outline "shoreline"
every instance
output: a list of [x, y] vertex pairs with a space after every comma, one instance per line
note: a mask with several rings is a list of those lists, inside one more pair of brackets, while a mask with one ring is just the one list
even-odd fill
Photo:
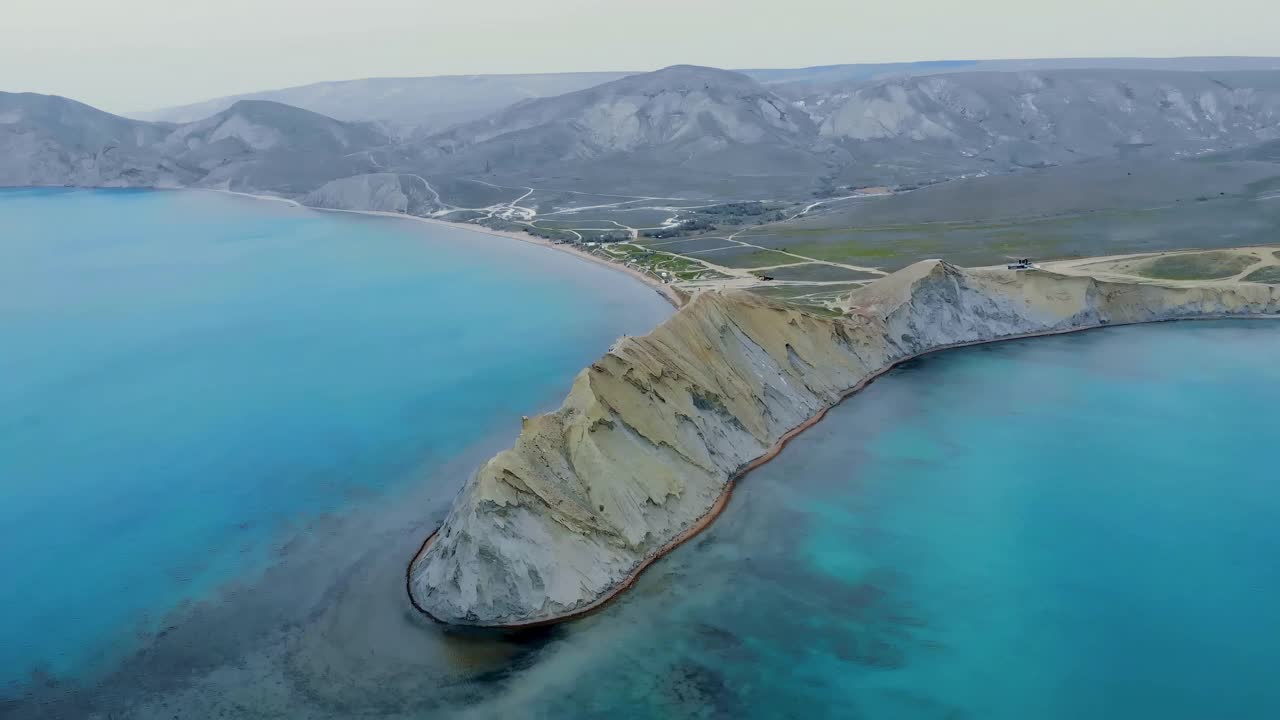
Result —
[[678, 535], [642, 561], [615, 587], [590, 603], [560, 615], [535, 622], [504, 625], [466, 625], [441, 621], [420, 606], [409, 590], [412, 569], [431, 546], [440, 529], [432, 531], [405, 567], [406, 589], [411, 605], [429, 619], [444, 626], [479, 630], [510, 631], [539, 628], [579, 619], [602, 609], [633, 586], [645, 570], [711, 526], [728, 505], [736, 485], [753, 471], [777, 458], [791, 441], [823, 420], [831, 410], [858, 394], [876, 380], [903, 364], [939, 352], [1011, 341], [1063, 335], [1114, 327], [1122, 327], [1171, 322], [1224, 320], [1263, 320], [1280, 321], [1280, 316], [1238, 315], [1206, 315], [1197, 317], [1175, 318], [1119, 323], [1106, 323], [1041, 332], [1011, 335], [998, 338], [939, 346], [899, 359], [872, 373], [842, 393], [836, 400], [784, 434], [764, 453], [747, 463], [730, 475], [723, 490], [706, 512]]
[[295, 207], [302, 208], [307, 207], [298, 202], [287, 198], [270, 195], [255, 194], [221, 189], [207, 188], [191, 188], [179, 187], [173, 189], [180, 190], [189, 190], [210, 192], [252, 199], [278, 202]]
[[665, 299], [677, 310], [683, 306], [684, 299], [670, 286], [640, 272], [596, 255], [577, 249], [571, 245], [562, 243], [558, 244], [523, 232], [494, 229], [468, 223], [458, 223], [388, 211], [369, 211], [319, 208], [297, 205], [305, 209], [323, 212], [347, 213], [372, 216], [406, 219], [444, 227], [465, 230], [527, 243], [562, 252], [572, 256], [627, 275], [647, 285]]
[[320, 212], [344, 213], [411, 220], [444, 227], [470, 231], [527, 243], [566, 253], [572, 256], [627, 275], [647, 285], [661, 296], [677, 310], [684, 305], [685, 299], [670, 286], [650, 276], [620, 264], [581, 250], [567, 244], [558, 244], [523, 232], [499, 230], [468, 223], [459, 223], [389, 211], [340, 209], [311, 207], [290, 199], [274, 196], [207, 188], [180, 188], [178, 189], [212, 192], [248, 198], [285, 203], [297, 208]]

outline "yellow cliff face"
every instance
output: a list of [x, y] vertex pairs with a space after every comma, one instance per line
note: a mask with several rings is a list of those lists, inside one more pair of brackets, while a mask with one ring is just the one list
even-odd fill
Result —
[[772, 451], [780, 440], [874, 376], [909, 357], [948, 346], [1114, 324], [1201, 317], [1273, 315], [1280, 311], [1280, 288], [1239, 282], [1166, 285], [1095, 279], [1075, 268], [1072, 273], [962, 268], [926, 260], [854, 292], [846, 317], [820, 317], [743, 292], [703, 293], [648, 336], [622, 339], [601, 359], [579, 375], [560, 410], [528, 420], [514, 447], [489, 460], [464, 488], [442, 527], [409, 568], [409, 589], [416, 605], [441, 621], [468, 625], [507, 626], [553, 621], [587, 610], [626, 586], [643, 567], [707, 519], [741, 469]]

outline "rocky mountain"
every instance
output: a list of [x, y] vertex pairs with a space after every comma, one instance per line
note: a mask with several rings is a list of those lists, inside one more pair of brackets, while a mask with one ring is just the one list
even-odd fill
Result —
[[725, 177], [768, 176], [772, 181], [806, 185], [828, 164], [816, 125], [811, 118], [745, 75], [722, 70], [685, 65], [624, 78], [588, 89], [555, 97], [524, 101], [487, 117], [420, 140], [427, 162], [446, 173], [598, 177], [609, 183], [620, 174], [650, 173], [674, 190]]
[[167, 187], [193, 186], [299, 195], [310, 191], [329, 180], [376, 171], [379, 166], [372, 151], [388, 144], [388, 138], [368, 123], [344, 123], [284, 104], [245, 100], [222, 112], [198, 122], [183, 124], [144, 122], [122, 118], [58, 96], [0, 93], [0, 185], [57, 185]]
[[0, 92], [0, 185], [72, 185], [103, 186], [120, 185], [178, 186], [194, 180], [193, 175], [173, 162], [158, 147], [173, 129], [172, 125], [134, 121], [109, 114], [65, 98], [27, 93], [17, 94]]
[[1093, 69], [1022, 72], [966, 72], [859, 82], [813, 92], [798, 102], [819, 126], [822, 137], [850, 151], [853, 163], [851, 175], [873, 178], [877, 167], [885, 177], [943, 172], [953, 174], [1057, 165], [1148, 150], [1171, 156], [1252, 144], [1280, 137], [1280, 71], [1187, 72]]
[[239, 190], [264, 189], [287, 195], [307, 193], [328, 180], [379, 171], [380, 166], [370, 151], [388, 144], [389, 139], [370, 123], [344, 123], [322, 115], [279, 103], [244, 100], [209, 118], [177, 127], [164, 140], [160, 148], [184, 167], [196, 173], [198, 185]]
[[[628, 72], [583, 72], [577, 73], [468, 75], [363, 79], [327, 82], [227, 96], [190, 104], [127, 114], [134, 119], [180, 123], [194, 122], [227, 109], [240, 100], [265, 100], [292, 105], [345, 121], [374, 121], [402, 135], [414, 130], [431, 133], [496, 112], [521, 100], [559, 95], [591, 87], [635, 74]], [[1192, 71], [1280, 70], [1280, 58], [1226, 57], [1197, 58], [1110, 58], [938, 61], [842, 64], [799, 68], [772, 68], [737, 71], [788, 97], [800, 96], [818, 86], [886, 78], [938, 74], [952, 72], [1014, 72], [1096, 68]]]
[[[206, 118], [180, 124], [126, 120], [62, 98], [32, 95], [0, 95], [0, 183], [218, 187], [303, 198], [331, 182], [370, 174], [383, 177], [335, 184], [315, 198], [347, 206], [368, 201], [423, 209], [441, 205], [423, 177], [442, 187], [463, 178], [499, 185], [640, 196], [733, 199], [793, 199], [832, 194], [851, 186], [902, 185], [1075, 164], [1085, 160], [1178, 157], [1233, 150], [1280, 138], [1280, 71], [1182, 71], [1098, 68], [1007, 72], [960, 71], [951, 65], [913, 64], [946, 72], [841, 81], [852, 66], [771, 72], [767, 86], [741, 73], [686, 65], [620, 78], [560, 95], [527, 99], [442, 132], [394, 135], [377, 123], [345, 121], [282, 103], [243, 99]], [[552, 89], [550, 75], [535, 90]], [[595, 79], [573, 75], [569, 84]], [[453, 202], [472, 208], [469, 198]]]
[[564, 94], [621, 78], [629, 74], [618, 72], [588, 72], [584, 73], [484, 75], [395, 78], [375, 78], [315, 84], [218, 98], [198, 103], [131, 114], [138, 119], [184, 123], [193, 122], [223, 111], [242, 100], [263, 100], [291, 105], [345, 121], [369, 121], [381, 123], [395, 133], [438, 132], [456, 124], [479, 118], [522, 100]]
[[[667, 194], [706, 191], [721, 195], [800, 195], [841, 185], [898, 185], [1138, 155], [1169, 158], [1250, 145], [1280, 137], [1280, 71], [1193, 71], [1095, 68], [1006, 72], [961, 72], [949, 65], [944, 73], [841, 82], [816, 82], [849, 69], [815, 69], [806, 84], [794, 81], [766, 86], [740, 73], [678, 65], [561, 96], [523, 102], [450, 131], [417, 140], [423, 171], [462, 175], [492, 174], [508, 182], [608, 188], [610, 192]], [[1200, 66], [1231, 63], [1232, 59], [1196, 59]], [[773, 88], [788, 89], [793, 95], [787, 100]]]
[[305, 206], [328, 209], [393, 212], [424, 216], [440, 208], [439, 198], [434, 189], [428, 186], [421, 176], [393, 173], [371, 173], [340, 178], [329, 182], [306, 195], [301, 201]]

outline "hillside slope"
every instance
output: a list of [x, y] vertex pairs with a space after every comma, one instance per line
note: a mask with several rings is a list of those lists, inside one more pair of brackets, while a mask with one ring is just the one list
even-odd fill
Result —
[[165, 138], [161, 148], [184, 166], [202, 174], [196, 184], [240, 190], [267, 189], [290, 196], [305, 193], [330, 180], [376, 171], [380, 166], [366, 151], [386, 145], [389, 139], [369, 123], [344, 123], [322, 115], [283, 104], [263, 101], [240, 101], [228, 109], [204, 120], [180, 126]]
[[127, 120], [62, 97], [25, 93], [17, 94], [0, 92], [0, 185], [177, 186], [193, 180], [194, 176], [179, 166], [157, 148], [175, 126]]
[[193, 122], [223, 111], [242, 100], [263, 100], [287, 104], [341, 120], [378, 122], [401, 134], [442, 131], [453, 125], [479, 118], [525, 99], [553, 96], [590, 87], [626, 76], [623, 72], [586, 72], [582, 73], [445, 76], [406, 78], [376, 78], [322, 83], [222, 97], [192, 104], [131, 114], [138, 119], [184, 123]]
[[898, 175], [976, 172], [1041, 167], [1142, 152], [1168, 157], [1256, 143], [1280, 137], [1280, 72], [1181, 72], [1095, 69], [1024, 72], [972, 72], [898, 78], [823, 88], [800, 101], [820, 126], [822, 136], [850, 150], [854, 176]]
[[490, 116], [420, 141], [428, 162], [444, 173], [509, 175], [516, 176], [568, 174], [611, 177], [624, 173], [647, 173], [678, 188], [734, 176], [758, 176], [805, 186], [824, 171], [828, 159], [811, 118], [746, 76], [722, 70], [691, 66], [675, 66], [655, 72], [632, 76], [573, 93], [523, 102]]
[[346, 123], [283, 104], [245, 100], [222, 112], [198, 122], [179, 125], [128, 120], [58, 96], [0, 93], [0, 185], [69, 185], [99, 187], [208, 187], [299, 196], [331, 180], [376, 171], [380, 166], [370, 152], [389, 143], [388, 138], [368, 123]]
[[[431, 133], [490, 114], [522, 100], [560, 95], [623, 78], [636, 72], [593, 72], [368, 78], [325, 82], [232, 95], [163, 109], [125, 113], [133, 119], [182, 123], [193, 122], [225, 110], [240, 100], [267, 100], [291, 105], [345, 121], [374, 121], [404, 133], [419, 130]], [[842, 64], [813, 67], [737, 70], [789, 98], [818, 86], [878, 79], [891, 76], [930, 75], [946, 72], [1012, 72], [1095, 68], [1193, 71], [1280, 70], [1280, 58], [1238, 57], [1184, 58], [1110, 58], [936, 61], [868, 64]]]
[[[397, 134], [376, 123], [344, 121], [289, 105], [261, 100], [241, 100], [209, 117], [180, 125], [126, 120], [62, 98], [5, 94], [0, 102], [0, 183], [218, 187], [303, 197], [328, 182], [366, 174], [415, 175], [444, 186], [463, 178], [520, 189], [696, 200], [789, 200], [846, 195], [850, 187], [907, 185], [1108, 160], [1142, 162], [1228, 151], [1280, 139], [1280, 71], [1176, 71], [1101, 68], [1007, 72], [962, 71], [872, 79], [817, 81], [854, 71], [848, 67], [816, 68], [809, 74], [763, 73], [772, 77], [803, 77], [766, 86], [744, 74], [683, 64], [556, 95], [527, 99], [442, 132]], [[575, 76], [562, 85], [545, 76], [531, 94], [594, 81], [595, 75]], [[473, 208], [470, 197], [443, 201]], [[508, 95], [520, 84], [499, 84]]]

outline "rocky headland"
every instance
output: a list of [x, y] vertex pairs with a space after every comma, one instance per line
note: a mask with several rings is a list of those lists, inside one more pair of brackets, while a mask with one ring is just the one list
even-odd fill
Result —
[[513, 627], [555, 622], [590, 611], [629, 586], [645, 567], [714, 520], [738, 477], [774, 456], [789, 438], [820, 419], [826, 410], [899, 362], [942, 348], [1112, 325], [1210, 317], [1256, 317], [1280, 314], [1280, 286], [1236, 280], [1183, 282], [1094, 278], [1087, 263], [1050, 270], [966, 269], [935, 260], [918, 263], [853, 292], [844, 316], [825, 316], [776, 303], [747, 292], [706, 292], [645, 337], [625, 337], [578, 377], [561, 408], [527, 421], [514, 447], [493, 457], [467, 482], [442, 526], [425, 543], [408, 568], [408, 589], [415, 606], [441, 622], [472, 626]]

